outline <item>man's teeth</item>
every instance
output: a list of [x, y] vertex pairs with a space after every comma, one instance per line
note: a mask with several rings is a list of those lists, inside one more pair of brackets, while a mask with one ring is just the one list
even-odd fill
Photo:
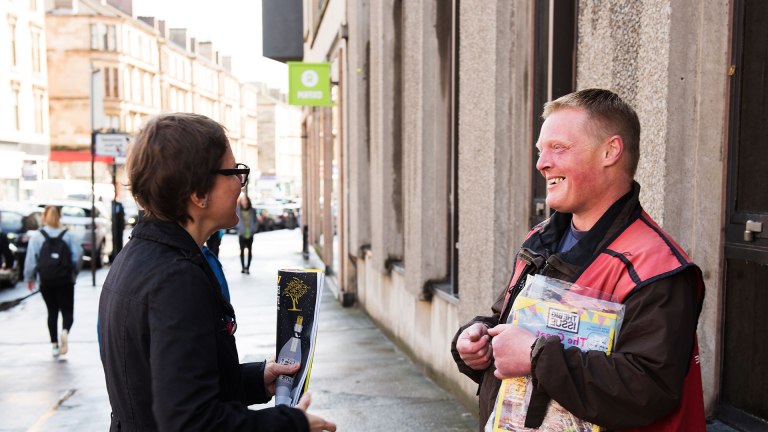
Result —
[[556, 178], [551, 178], [548, 182], [548, 184], [552, 185], [557, 184], [564, 180], [564, 178], [562, 177], [554, 177]]

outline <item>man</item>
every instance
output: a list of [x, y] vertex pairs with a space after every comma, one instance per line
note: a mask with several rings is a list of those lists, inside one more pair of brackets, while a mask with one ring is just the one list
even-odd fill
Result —
[[[532, 375], [537, 400], [553, 398], [577, 417], [609, 429], [668, 430], [705, 430], [700, 370], [695, 332], [705, 289], [700, 269], [690, 261], [683, 250], [643, 211], [638, 199], [640, 187], [633, 179], [639, 158], [640, 123], [634, 110], [611, 91], [588, 88], [562, 97], [545, 105], [538, 147], [537, 168], [547, 181], [547, 204], [557, 212], [529, 233], [518, 254], [510, 284], [492, 307], [493, 316], [476, 318], [459, 329], [452, 344], [452, 353], [460, 371], [479, 383], [481, 427], [488, 421], [502, 378]], [[517, 326], [506, 324], [510, 308], [529, 274], [542, 274], [609, 293], [626, 306], [624, 319], [613, 354], [564, 348], [558, 337], [538, 338]]]

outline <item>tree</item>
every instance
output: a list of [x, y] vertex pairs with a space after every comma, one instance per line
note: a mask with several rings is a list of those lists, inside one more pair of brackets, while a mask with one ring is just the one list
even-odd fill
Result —
[[297, 306], [299, 299], [308, 291], [308, 286], [299, 279], [294, 277], [287, 285], [284, 294], [290, 297], [292, 301], [292, 308], [287, 310], [294, 311], [302, 311]]

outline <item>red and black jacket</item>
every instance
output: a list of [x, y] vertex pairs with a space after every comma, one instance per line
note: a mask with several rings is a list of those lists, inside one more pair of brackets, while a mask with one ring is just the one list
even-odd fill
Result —
[[[632, 190], [613, 205], [581, 241], [566, 253], [554, 253], [561, 238], [570, 225], [571, 215], [556, 213], [529, 233], [518, 255], [510, 284], [492, 308], [494, 314], [489, 317], [477, 317], [457, 332], [478, 321], [492, 326], [505, 321], [511, 305], [521, 288], [527, 274], [543, 274], [609, 293], [626, 305], [625, 319], [613, 354], [609, 357], [599, 352], [582, 352], [576, 348], [565, 349], [557, 338], [549, 338], [538, 356], [534, 372], [537, 383], [536, 393], [553, 398], [578, 417], [612, 430], [704, 430], [704, 411], [695, 331], [704, 293], [704, 286], [701, 272], [685, 253], [642, 209], [638, 201], [639, 187], [635, 182]], [[453, 353], [459, 369], [479, 383], [481, 426], [488, 419], [498, 392], [499, 382], [493, 375], [493, 366], [485, 371], [473, 371], [462, 362], [456, 351], [454, 338]]]

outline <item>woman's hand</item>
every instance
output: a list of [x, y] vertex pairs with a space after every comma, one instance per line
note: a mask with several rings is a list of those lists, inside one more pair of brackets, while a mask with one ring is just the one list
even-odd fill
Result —
[[292, 375], [298, 372], [301, 363], [296, 363], [292, 365], [285, 365], [276, 363], [274, 357], [268, 358], [265, 363], [264, 374], [264, 383], [267, 393], [270, 397], [275, 395], [276, 379], [281, 375]]
[[301, 398], [296, 408], [302, 410], [308, 419], [310, 430], [312, 432], [322, 432], [327, 431], [332, 432], [336, 432], [336, 425], [332, 422], [323, 419], [307, 412], [307, 410], [311, 403], [311, 394], [307, 391]]
[[35, 280], [32, 279], [27, 281], [27, 286], [29, 291], [33, 291], [35, 287]]

